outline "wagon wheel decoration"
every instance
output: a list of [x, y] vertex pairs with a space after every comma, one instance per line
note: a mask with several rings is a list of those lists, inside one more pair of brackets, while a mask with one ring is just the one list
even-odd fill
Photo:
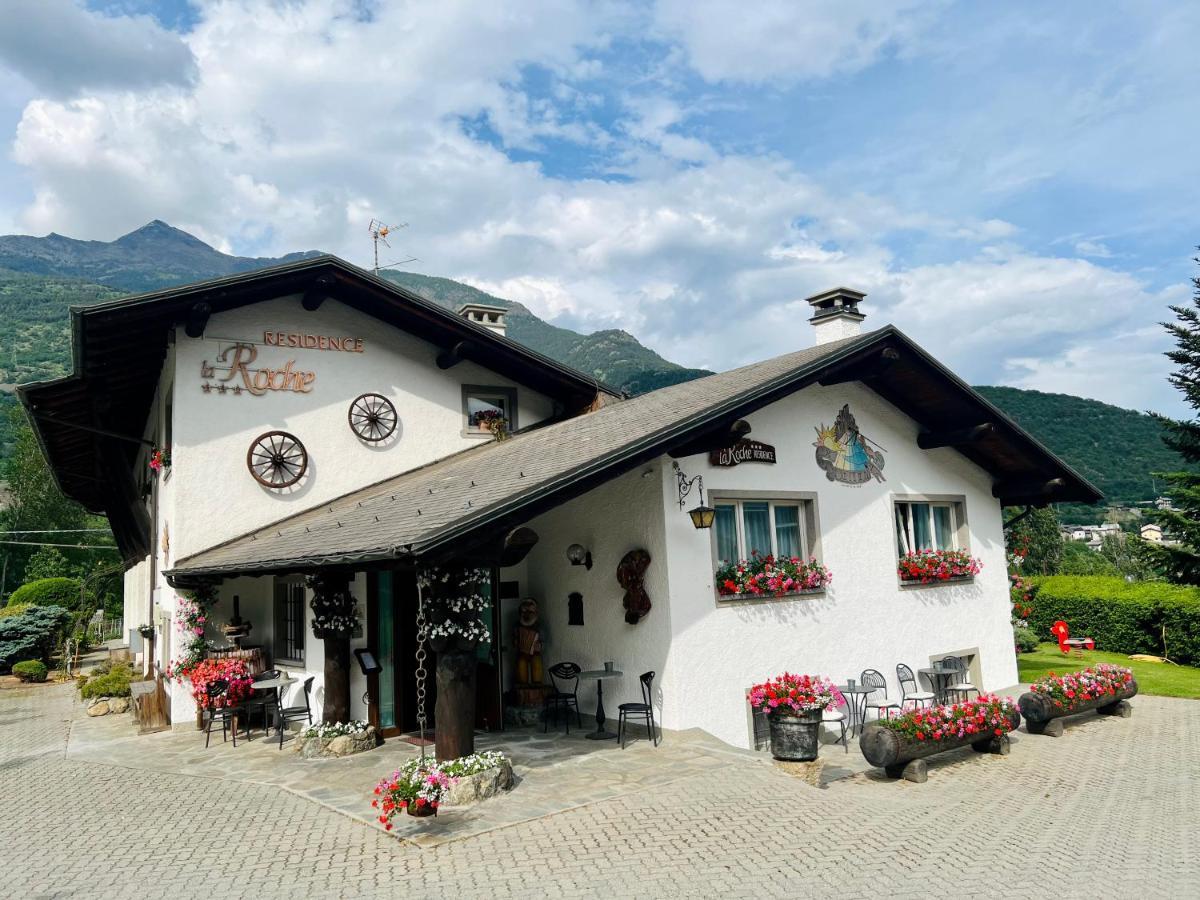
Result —
[[308, 461], [306, 449], [295, 436], [283, 431], [270, 431], [254, 440], [247, 453], [247, 466], [257, 482], [267, 488], [279, 490], [296, 484], [304, 475]]
[[366, 393], [355, 399], [350, 406], [348, 413], [349, 426], [359, 438], [368, 442], [379, 442], [391, 436], [396, 429], [398, 418], [394, 405], [387, 398], [375, 393]]

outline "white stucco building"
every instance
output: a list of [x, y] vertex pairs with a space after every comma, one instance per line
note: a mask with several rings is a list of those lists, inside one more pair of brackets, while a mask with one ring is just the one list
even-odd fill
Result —
[[[1016, 683], [1001, 507], [1099, 499], [1095, 489], [893, 327], [860, 332], [862, 294], [841, 288], [813, 298], [812, 340], [783, 357], [629, 399], [504, 337], [503, 310], [473, 306], [457, 316], [333, 258], [323, 258], [74, 311], [75, 373], [21, 391], [62, 489], [90, 508], [108, 515], [126, 560], [126, 629], [148, 668], [167, 667], [178, 647], [172, 621], [178, 589], [207, 580], [219, 591], [206, 636], [219, 645], [234, 604], [252, 627], [243, 644], [257, 645], [273, 665], [314, 680], [314, 712], [320, 713], [325, 665], [322, 642], [311, 635], [305, 575], [335, 569], [349, 576], [365, 622], [352, 647], [369, 650], [384, 670], [369, 679], [351, 662], [351, 712], [392, 733], [413, 728], [416, 572], [428, 564], [468, 563], [492, 569], [491, 644], [479, 650], [477, 725], [501, 728], [513, 680], [512, 630], [521, 597], [540, 602], [546, 665], [569, 660], [588, 670], [612, 660], [626, 675], [605, 685], [606, 705], [640, 699], [638, 673], [653, 670], [656, 717], [666, 729], [701, 728], [736, 746], [752, 742], [745, 689], [787, 669], [843, 678], [876, 668], [894, 685], [897, 662], [920, 668], [949, 653], [967, 660], [973, 681], [987, 691]], [[822, 590], [767, 598], [727, 595], [715, 575], [723, 561], [757, 551], [817, 559], [834, 577]], [[928, 585], [901, 580], [897, 562], [905, 550], [965, 550], [983, 566], [976, 576]], [[633, 549], [649, 553], [644, 586], [653, 606], [635, 625], [627, 621], [616, 566]], [[188, 691], [171, 684], [172, 718], [182, 724], [194, 715]], [[699, 475], [715, 527], [699, 530], [687, 511], [701, 503]], [[171, 468], [158, 476], [147, 467], [151, 448], [170, 448]], [[481, 421], [503, 417], [513, 435], [499, 442]], [[567, 560], [573, 543], [590, 553], [591, 568]], [[583, 710], [594, 708], [595, 684], [583, 683]], [[156, 626], [152, 643], [136, 634], [142, 625]]]

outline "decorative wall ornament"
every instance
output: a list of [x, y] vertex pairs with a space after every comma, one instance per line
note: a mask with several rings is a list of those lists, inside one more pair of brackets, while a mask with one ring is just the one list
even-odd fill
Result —
[[828, 480], [851, 485], [860, 485], [874, 478], [880, 482], [886, 481], [882, 472], [885, 462], [883, 448], [861, 434], [848, 405], [844, 405], [839, 412], [832, 427], [823, 424], [816, 429], [818, 440], [814, 443], [816, 464], [825, 472]]
[[385, 397], [376, 393], [365, 393], [356, 398], [351, 404], [348, 411], [348, 422], [353, 432], [362, 440], [373, 443], [383, 441], [394, 433], [399, 420], [394, 405]]
[[744, 439], [738, 441], [731, 446], [710, 451], [709, 460], [712, 465], [722, 467], [732, 467], [744, 462], [751, 462], [773, 464], [777, 463], [776, 450], [774, 446], [753, 440]]
[[169, 523], [164, 522], [161, 537], [161, 548], [164, 568], [170, 566], [170, 540]]
[[253, 440], [247, 453], [247, 467], [257, 482], [270, 489], [281, 490], [296, 484], [306, 472], [308, 459], [306, 450], [297, 437], [284, 431], [270, 431]]
[[619, 583], [625, 590], [623, 601], [625, 611], [625, 621], [630, 624], [636, 624], [647, 615], [651, 608], [651, 602], [644, 585], [644, 576], [651, 562], [650, 554], [645, 549], [635, 549], [625, 554], [618, 566], [616, 575]]

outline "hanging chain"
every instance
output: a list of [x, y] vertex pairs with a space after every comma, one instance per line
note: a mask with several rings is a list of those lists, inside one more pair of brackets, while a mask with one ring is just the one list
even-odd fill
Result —
[[423, 765], [425, 760], [425, 739], [427, 718], [425, 706], [426, 698], [426, 685], [427, 671], [425, 667], [426, 654], [425, 645], [427, 637], [427, 623], [424, 605], [423, 588], [418, 584], [418, 608], [416, 621], [417, 629], [416, 670], [415, 668], [417, 708], [417, 719], [419, 727], [421, 760]]

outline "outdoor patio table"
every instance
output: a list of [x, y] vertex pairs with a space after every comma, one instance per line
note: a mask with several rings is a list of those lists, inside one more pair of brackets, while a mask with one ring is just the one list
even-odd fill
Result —
[[943, 667], [936, 664], [931, 667], [918, 669], [918, 673], [926, 676], [934, 693], [937, 702], [942, 704], [945, 700], [945, 688], [952, 676], [959, 674], [956, 670]]
[[582, 679], [593, 678], [597, 680], [597, 709], [595, 718], [597, 725], [596, 730], [585, 735], [588, 739], [597, 740], [616, 739], [618, 735], [604, 729], [606, 718], [603, 703], [603, 680], [608, 679], [619, 678], [623, 676], [623, 671], [599, 669], [583, 671], [578, 676]]
[[[867, 696], [879, 689], [858, 683], [854, 687], [844, 684], [835, 686], [842, 694], [849, 695], [850, 723], [849, 730], [852, 735], [856, 735], [865, 721], [865, 706]], [[861, 702], [863, 708], [860, 715], [859, 707]]]

